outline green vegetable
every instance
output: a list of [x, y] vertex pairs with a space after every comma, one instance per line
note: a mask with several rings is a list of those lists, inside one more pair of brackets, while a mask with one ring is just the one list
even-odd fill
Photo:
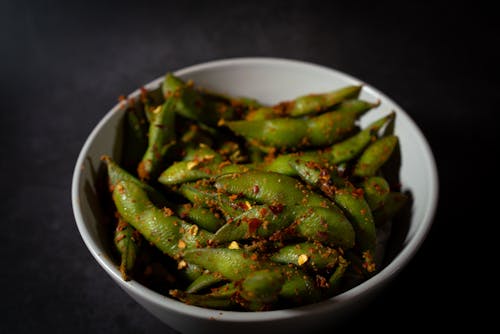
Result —
[[119, 257], [119, 266], [124, 280], [137, 279], [148, 286], [148, 268], [162, 268], [161, 291], [185, 303], [202, 307], [230, 310], [263, 311], [299, 306], [324, 300], [364, 281], [378, 270], [373, 260], [377, 243], [377, 230], [398, 214], [411, 197], [399, 192], [399, 184], [385, 172], [389, 165], [397, 178], [399, 164], [391, 164], [398, 154], [398, 138], [394, 133], [394, 113], [386, 114], [362, 129], [360, 117], [380, 104], [359, 99], [362, 86], [346, 86], [330, 92], [303, 95], [268, 107], [248, 97], [236, 97], [205, 90], [172, 74], [167, 74], [161, 86], [149, 91], [142, 89], [139, 101], [130, 101], [124, 115], [122, 160], [117, 162], [105, 154], [102, 159], [106, 166], [108, 187], [111, 193], [110, 211], [116, 214], [118, 225], [113, 226], [113, 243]]

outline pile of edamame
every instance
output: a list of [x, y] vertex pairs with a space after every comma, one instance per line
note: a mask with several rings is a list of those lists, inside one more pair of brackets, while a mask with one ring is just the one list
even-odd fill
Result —
[[186, 303], [209, 308], [245, 311], [261, 311], [286, 308], [317, 302], [333, 296], [367, 279], [376, 273], [381, 265], [374, 258], [377, 251], [377, 230], [389, 222], [407, 201], [407, 197], [384, 175], [384, 165], [398, 153], [398, 138], [394, 133], [395, 114], [391, 113], [360, 129], [359, 120], [368, 111], [376, 112], [379, 104], [358, 99], [362, 86], [348, 86], [325, 93], [309, 94], [271, 106], [265, 106], [248, 97], [233, 97], [202, 89], [169, 73], [157, 89], [143, 90], [138, 98], [124, 102], [123, 149], [118, 162], [107, 155], [101, 157], [107, 167], [107, 177], [114, 216], [113, 241], [123, 278], [153, 283], [170, 296]]

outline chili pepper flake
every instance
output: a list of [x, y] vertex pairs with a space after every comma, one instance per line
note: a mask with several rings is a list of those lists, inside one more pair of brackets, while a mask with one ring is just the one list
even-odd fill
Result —
[[196, 236], [199, 230], [198, 226], [197, 225], [193, 225], [189, 228], [188, 232], [193, 236]]
[[365, 270], [370, 273], [375, 271], [376, 269], [376, 265], [374, 262], [372, 255], [370, 251], [366, 251], [362, 254], [364, 261], [362, 265]]
[[187, 245], [186, 244], [181, 238], [178, 243], [178, 247], [181, 249], [187, 248], [186, 247]]
[[170, 208], [166, 207], [164, 207], [163, 210], [164, 215], [168, 217], [173, 215], [174, 213]]
[[235, 241], [233, 241], [229, 244], [228, 249], [233, 249], [233, 250], [237, 249], [241, 249], [240, 248], [239, 244]]
[[254, 234], [257, 230], [262, 224], [263, 223], [260, 219], [256, 218], [250, 218], [248, 222], [248, 231], [250, 235]]
[[354, 190], [353, 188], [352, 195], [355, 197], [359, 197], [357, 198], [363, 197], [364, 193], [363, 189], [361, 188], [355, 188]]
[[187, 164], [187, 169], [190, 170], [191, 170], [199, 164], [200, 162], [196, 160], [192, 160], [194, 161], [189, 161]]
[[302, 254], [300, 255], [299, 256], [297, 262], [299, 266], [301, 266], [307, 262], [309, 258], [308, 257], [306, 254]]
[[177, 269], [180, 270], [181, 270], [187, 267], [187, 262], [184, 260], [182, 260], [178, 262], [178, 264]]
[[117, 184], [115, 188], [116, 188], [117, 191], [121, 194], [123, 194], [125, 190], [124, 189], [123, 185], [121, 184]]
[[329, 288], [330, 285], [329, 284], [325, 277], [324, 277], [320, 275], [316, 275], [315, 280], [316, 280], [316, 284], [321, 288]]

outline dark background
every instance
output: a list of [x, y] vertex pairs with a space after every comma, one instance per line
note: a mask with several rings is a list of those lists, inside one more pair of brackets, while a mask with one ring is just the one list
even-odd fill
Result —
[[[498, 112], [498, 52], [494, 50], [499, 41], [495, 12], [476, 1], [465, 6], [454, 2], [411, 3], [374, 1], [364, 4], [357, 1], [205, 1], [143, 1], [127, 2], [7, 1], [0, 1], [0, 202], [2, 215], [0, 221], [0, 333], [56, 332], [65, 333], [170, 333], [169, 328], [144, 310], [116, 286], [90, 255], [76, 229], [70, 201], [70, 182], [78, 153], [91, 130], [116, 102], [119, 95], [126, 94], [167, 72], [204, 61], [241, 56], [266, 56], [290, 58], [312, 62], [347, 72], [380, 89], [400, 104], [424, 132], [435, 154], [440, 175], [440, 200], [433, 227], [418, 254], [390, 287], [342, 329], [358, 331], [382, 328], [388, 332], [398, 332], [403, 329], [428, 330], [432, 328], [481, 328], [488, 319], [477, 288], [486, 287], [496, 263], [483, 260], [490, 251], [486, 237], [498, 222], [498, 210], [487, 191], [495, 188], [494, 166], [488, 157], [498, 155], [498, 124], [493, 119]], [[481, 317], [471, 316], [479, 308]]]

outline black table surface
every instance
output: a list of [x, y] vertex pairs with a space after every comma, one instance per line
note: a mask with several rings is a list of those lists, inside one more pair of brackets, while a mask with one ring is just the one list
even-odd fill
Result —
[[204, 2], [182, 1], [4, 1], [0, 3], [0, 157], [1, 230], [0, 235], [0, 333], [60, 332], [65, 333], [175, 333], [171, 329], [148, 313], [120, 289], [97, 264], [85, 246], [76, 228], [70, 200], [71, 179], [78, 153], [93, 127], [116, 102], [119, 95], [126, 94], [169, 71], [215, 59], [256, 56], [289, 58], [311, 62], [344, 71], [378, 88], [400, 104], [423, 131], [435, 153], [440, 179], [440, 199], [432, 229], [417, 255], [386, 290], [340, 329], [358, 331], [382, 328], [389, 333], [409, 328], [417, 330], [471, 326], [479, 329], [486, 324], [487, 316], [471, 317], [474, 310], [485, 308], [479, 301], [496, 262], [485, 260], [493, 244], [485, 241], [498, 221], [494, 199], [487, 190], [496, 191], [494, 166], [490, 158], [498, 153], [498, 124], [493, 120], [498, 112], [498, 54], [494, 46], [499, 40], [494, 11], [475, 2], [466, 6], [451, 2], [418, 3], [373, 1], [365, 4], [355, 1], [208, 1]]

